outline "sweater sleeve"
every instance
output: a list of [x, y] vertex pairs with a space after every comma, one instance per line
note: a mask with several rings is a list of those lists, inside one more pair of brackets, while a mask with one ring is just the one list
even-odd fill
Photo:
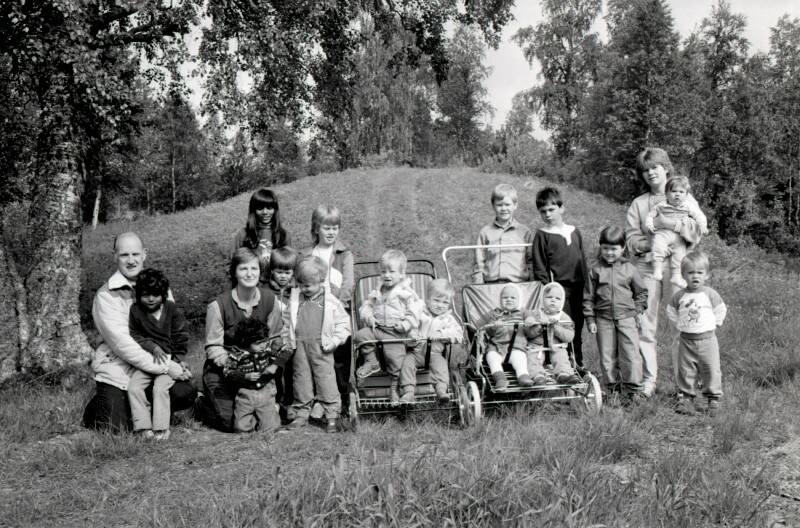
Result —
[[688, 212], [690, 218], [694, 219], [697, 224], [700, 233], [704, 235], [708, 233], [708, 221], [706, 215], [702, 211], [696, 201], [692, 200], [687, 200]]
[[420, 316], [424, 307], [423, 303], [414, 290], [409, 287], [403, 294], [402, 298], [405, 308], [405, 313], [402, 324], [406, 332], [419, 327], [420, 323]]
[[[485, 265], [486, 255], [486, 249], [482, 248], [476, 248], [474, 256], [474, 262], [472, 278], [474, 284], [483, 284], [484, 282]], [[487, 245], [488, 241], [485, 236], [485, 227], [479, 233], [476, 245]]]
[[451, 343], [461, 343], [463, 339], [463, 331], [460, 325], [457, 323], [452, 314], [448, 314], [441, 327], [436, 333], [437, 335], [432, 335], [428, 337], [444, 340]]
[[587, 279], [584, 286], [583, 301], [583, 312], [586, 324], [595, 324], [595, 297], [596, 293], [598, 276], [596, 271], [593, 267], [589, 272]]
[[574, 324], [568, 314], [562, 313], [561, 319], [553, 325], [553, 333], [554, 337], [565, 343], [569, 343], [574, 339], [575, 333]]
[[635, 308], [636, 306], [637, 313], [641, 314], [647, 310], [647, 306], [649, 293], [647, 286], [635, 266], [629, 263], [629, 268], [631, 271], [631, 289], [633, 293]]
[[532, 252], [533, 274], [533, 280], [546, 284], [550, 282], [549, 265], [547, 257], [546, 238], [541, 231], [537, 231], [533, 239], [531, 251]]
[[639, 206], [640, 199], [647, 196], [643, 195], [634, 200], [627, 212], [625, 234], [626, 232], [626, 246], [629, 253], [633, 255], [638, 255], [650, 251], [651, 247], [650, 238], [641, 231], [642, 214], [646, 215], [651, 211], [642, 211]]
[[707, 292], [710, 301], [712, 306], [714, 315], [716, 320], [716, 325], [721, 327], [727, 314], [727, 307], [719, 294], [714, 290], [709, 288]]
[[359, 317], [361, 321], [362, 325], [371, 326], [375, 319], [374, 316], [374, 300], [369, 296], [364, 300], [359, 308]]
[[174, 303], [172, 307], [171, 336], [171, 340], [173, 359], [178, 362], [183, 362], [188, 351], [189, 332], [188, 323], [182, 312]]
[[[130, 336], [145, 350], [154, 355], [157, 345], [151, 338], [147, 337], [140, 318], [134, 305], [132, 305], [128, 320]], [[164, 352], [169, 353], [169, 350]]]
[[224, 347], [224, 327], [220, 308], [218, 302], [214, 301], [208, 305], [206, 317], [205, 340], [204, 348], [208, 359], [214, 361], [221, 357], [227, 357], [228, 354]]

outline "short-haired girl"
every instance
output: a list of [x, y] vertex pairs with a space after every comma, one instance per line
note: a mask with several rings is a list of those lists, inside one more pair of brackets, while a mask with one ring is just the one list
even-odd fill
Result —
[[621, 392], [625, 402], [630, 401], [632, 397], [641, 393], [642, 375], [642, 358], [639, 348], [639, 322], [642, 314], [647, 308], [648, 289], [635, 266], [622, 257], [626, 242], [624, 230], [616, 226], [609, 226], [602, 230], [599, 241], [600, 245], [598, 260], [589, 272], [584, 293], [583, 309], [589, 332], [596, 335], [602, 372], [608, 395]]
[[246, 225], [236, 233], [231, 253], [240, 248], [245, 247], [255, 252], [261, 261], [262, 273], [260, 284], [265, 285], [269, 283], [270, 275], [270, 258], [272, 249], [291, 245], [290, 238], [281, 223], [278, 199], [274, 192], [268, 189], [259, 189], [250, 197]]

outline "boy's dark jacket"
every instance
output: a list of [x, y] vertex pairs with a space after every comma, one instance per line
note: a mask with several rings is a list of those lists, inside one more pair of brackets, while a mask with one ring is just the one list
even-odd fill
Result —
[[188, 349], [189, 334], [187, 322], [179, 308], [173, 301], [168, 300], [163, 303], [159, 320], [155, 321], [150, 315], [141, 309], [137, 303], [131, 306], [129, 314], [129, 329], [131, 337], [144, 349], [153, 354], [157, 345], [166, 353], [172, 355], [173, 362], [183, 362]]
[[587, 323], [594, 323], [597, 317], [616, 320], [633, 317], [647, 309], [648, 292], [647, 287], [636, 268], [633, 264], [622, 259], [616, 260], [612, 266], [600, 258], [590, 270], [584, 289], [583, 312]]

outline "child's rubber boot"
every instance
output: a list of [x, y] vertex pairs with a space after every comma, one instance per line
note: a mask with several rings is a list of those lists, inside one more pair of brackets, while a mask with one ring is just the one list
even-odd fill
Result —
[[505, 390], [508, 386], [508, 382], [505, 375], [506, 374], [502, 371], [492, 373], [492, 376], [495, 382], [495, 389], [500, 390]]
[[415, 394], [413, 388], [411, 389], [413, 390], [406, 390], [402, 395], [398, 401], [402, 404], [411, 404], [415, 402]]
[[524, 374], [519, 376], [518, 381], [519, 385], [522, 387], [528, 388], [533, 386], [534, 384], [533, 380], [531, 379], [530, 375], [526, 374]]

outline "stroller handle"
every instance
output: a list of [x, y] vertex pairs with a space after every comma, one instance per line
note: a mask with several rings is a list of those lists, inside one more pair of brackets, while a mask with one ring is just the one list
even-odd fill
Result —
[[527, 248], [531, 247], [531, 244], [526, 244], [513, 244], [491, 245], [473, 245], [451, 246], [445, 248], [442, 252], [442, 258], [447, 275], [448, 281], [452, 282], [453, 280], [451, 274], [450, 266], [448, 265], [447, 254], [452, 251], [458, 251], [482, 249], [500, 249]]

